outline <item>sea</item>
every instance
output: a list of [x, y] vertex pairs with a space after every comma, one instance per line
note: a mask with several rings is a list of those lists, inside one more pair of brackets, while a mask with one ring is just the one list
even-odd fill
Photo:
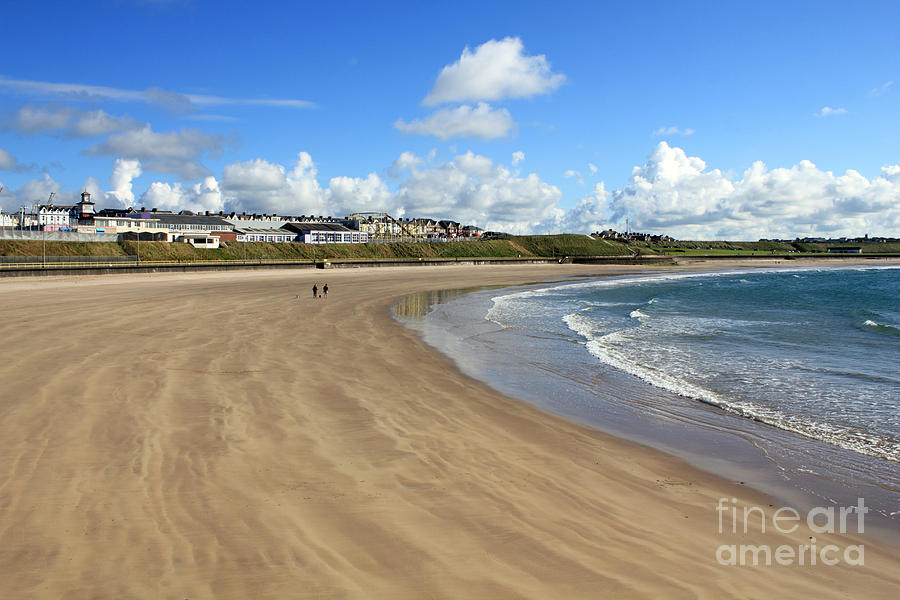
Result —
[[408, 298], [394, 309], [399, 319], [418, 329], [428, 343], [452, 357], [464, 372], [488, 383], [500, 391], [589, 426], [679, 455], [697, 466], [754, 487], [800, 507], [829, 504], [852, 505], [862, 496], [873, 511], [900, 532], [900, 267], [829, 267], [631, 275], [501, 289], [447, 290]]

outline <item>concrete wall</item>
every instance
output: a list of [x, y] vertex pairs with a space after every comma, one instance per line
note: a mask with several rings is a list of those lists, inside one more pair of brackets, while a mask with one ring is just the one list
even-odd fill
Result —
[[117, 234], [91, 233], [70, 232], [62, 231], [48, 231], [44, 232], [40, 231], [5, 229], [0, 229], [0, 240], [62, 241], [63, 242], [117, 242]]

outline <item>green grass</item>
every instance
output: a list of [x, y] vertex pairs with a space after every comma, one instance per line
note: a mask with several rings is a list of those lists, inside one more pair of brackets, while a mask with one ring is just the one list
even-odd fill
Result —
[[39, 240], [0, 240], [0, 256], [122, 256], [126, 256], [126, 251], [117, 242], [59, 242], [53, 241], [43, 242]]
[[[233, 243], [218, 249], [198, 249], [183, 243], [149, 242], [55, 242], [0, 240], [0, 256], [140, 256], [141, 261], [186, 262], [209, 260], [330, 260], [504, 258], [540, 258], [651, 255], [698, 256], [762, 256], [776, 254], [825, 253], [828, 247], [842, 244], [792, 244], [776, 242], [686, 241], [651, 244], [643, 242], [624, 243], [597, 239], [585, 235], [561, 234], [555, 235], [512, 236], [501, 239], [466, 242], [421, 243], [389, 242], [385, 243], [309, 245], [298, 243], [283, 244], [265, 243]], [[864, 253], [900, 253], [900, 242], [845, 244], [849, 246], [861, 246]]]
[[605, 242], [580, 235], [556, 235], [552, 236], [520, 236], [486, 241], [414, 243], [398, 242], [351, 244], [308, 245], [299, 243], [283, 244], [255, 242], [251, 243], [232, 242], [226, 247], [215, 249], [196, 249], [187, 244], [156, 242], [121, 242], [122, 249], [129, 255], [140, 254], [141, 260], [152, 261], [241, 260], [272, 259], [295, 260], [332, 260], [416, 259], [494, 258], [628, 255], [632, 254], [621, 244]]
[[661, 254], [678, 255], [707, 255], [711, 256], [726, 255], [753, 255], [792, 254], [798, 253], [803, 254], [826, 253], [828, 248], [835, 247], [861, 247], [863, 253], [872, 254], [887, 254], [900, 252], [900, 242], [874, 243], [812, 243], [758, 242], [706, 241], [679, 241], [651, 245], [650, 249]]

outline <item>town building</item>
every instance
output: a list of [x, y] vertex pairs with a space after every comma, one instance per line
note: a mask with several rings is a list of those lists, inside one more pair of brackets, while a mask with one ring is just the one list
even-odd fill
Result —
[[220, 239], [217, 235], [208, 233], [182, 233], [176, 237], [173, 241], [177, 242], [188, 243], [196, 248], [211, 249], [220, 248]]
[[[120, 238], [147, 241], [168, 241], [169, 229], [161, 223], [159, 219], [151, 218], [143, 218], [131, 216], [114, 216], [97, 214], [93, 219], [93, 230], [97, 233], [119, 234]], [[85, 227], [80, 225], [79, 230], [84, 231]]]
[[281, 243], [289, 243], [295, 241], [298, 234], [296, 232], [285, 229], [242, 227], [237, 227], [234, 229], [235, 237], [235, 241], [242, 242], [258, 242]]
[[344, 243], [366, 243], [370, 240], [367, 231], [359, 231], [351, 229], [339, 223], [320, 223], [312, 222], [306, 223], [292, 222], [284, 225], [283, 229], [296, 233], [296, 241], [309, 244]]
[[64, 206], [49, 204], [38, 206], [37, 215], [39, 229], [47, 231], [69, 231], [75, 229], [78, 223], [76, 209], [73, 205]]
[[438, 223], [440, 227], [442, 236], [451, 239], [459, 237], [461, 230], [461, 224], [451, 220], [440, 220]]
[[10, 229], [18, 227], [19, 223], [19, 219], [17, 214], [3, 212], [2, 207], [0, 207], [0, 228]]
[[219, 216], [206, 214], [200, 215], [185, 210], [178, 214], [159, 211], [150, 211], [151, 218], [158, 219], [162, 226], [167, 229], [167, 241], [179, 241], [178, 237], [183, 237], [187, 234], [209, 234], [224, 232], [230, 232], [234, 230], [234, 226]]
[[483, 229], [473, 225], [467, 225], [462, 228], [461, 233], [461, 237], [466, 238], [480, 238], [484, 231]]

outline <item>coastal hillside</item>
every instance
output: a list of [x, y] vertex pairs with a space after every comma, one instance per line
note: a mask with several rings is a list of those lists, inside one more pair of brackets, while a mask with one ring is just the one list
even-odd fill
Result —
[[900, 254], [900, 242], [882, 242], [837, 244], [763, 241], [756, 242], [708, 241], [670, 241], [659, 243], [641, 241], [607, 240], [576, 234], [509, 236], [499, 239], [458, 242], [390, 242], [359, 244], [336, 244], [314, 245], [298, 243], [233, 242], [218, 249], [199, 249], [184, 243], [122, 241], [118, 242], [55, 242], [0, 240], [0, 257], [139, 257], [141, 261], [276, 260], [358, 259], [363, 260], [396, 259], [513, 258], [544, 258], [652, 255], [720, 256], [725, 255], [822, 254], [834, 247], [856, 247], [866, 254]]
[[362, 259], [475, 258], [488, 257], [493, 258], [632, 255], [631, 251], [622, 243], [600, 240], [584, 235], [563, 234], [546, 236], [511, 236], [506, 238], [480, 241], [418, 243], [398, 242], [314, 245], [298, 243], [233, 243], [217, 249], [199, 249], [184, 243], [122, 241], [117, 243], [46, 242], [42, 248], [42, 241], [20, 241], [0, 240], [0, 256], [137, 256], [146, 261], [183, 261], [269, 259], [304, 260], [337, 259]]

